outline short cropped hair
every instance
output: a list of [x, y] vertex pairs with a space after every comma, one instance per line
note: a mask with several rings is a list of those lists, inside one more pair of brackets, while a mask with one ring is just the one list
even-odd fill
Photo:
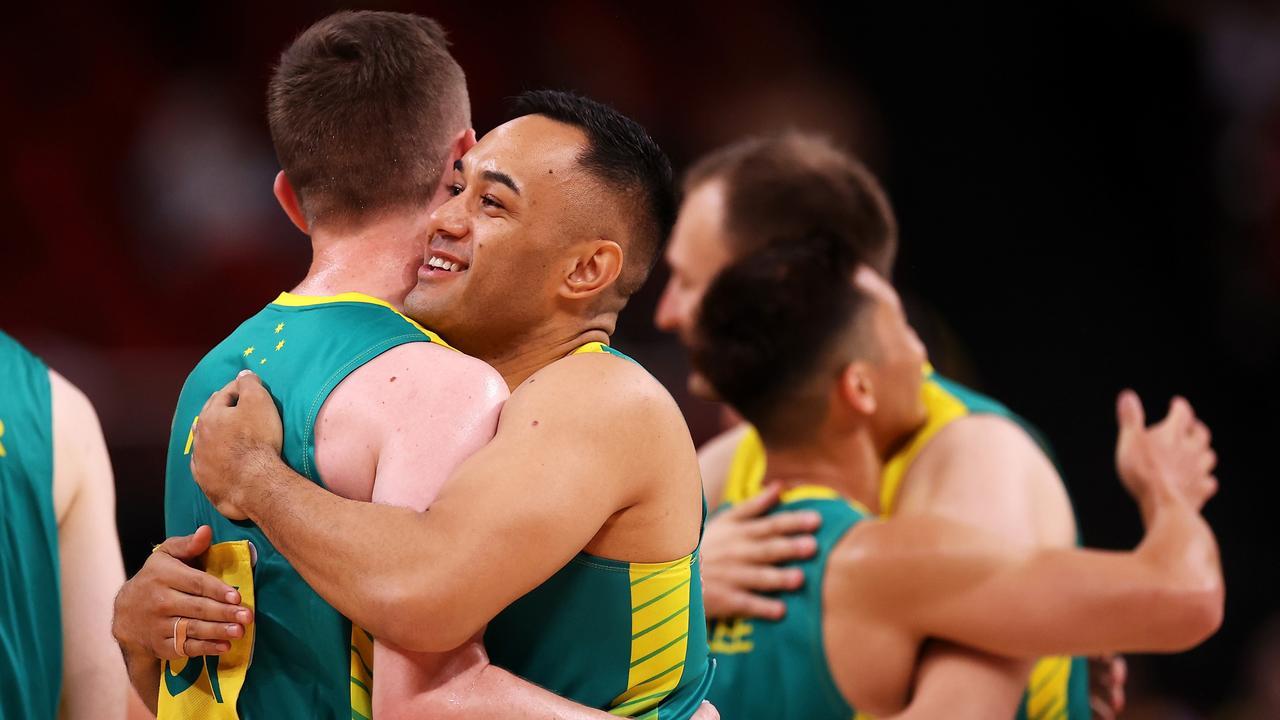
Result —
[[309, 222], [357, 222], [379, 211], [426, 202], [438, 186], [450, 140], [471, 124], [464, 72], [450, 54], [444, 30], [433, 20], [416, 15], [390, 12], [337, 12], [311, 25], [284, 51], [268, 85], [268, 121], [279, 163], [297, 194]]
[[669, 159], [657, 143], [640, 124], [607, 105], [570, 92], [547, 90], [524, 92], [513, 103], [511, 118], [537, 114], [580, 129], [587, 136], [587, 146], [577, 159], [578, 163], [618, 198], [625, 201], [624, 212], [629, 213], [631, 232], [623, 242], [624, 264], [616, 287], [623, 299], [633, 295], [645, 282], [653, 268], [674, 222], [676, 207], [673, 173]]
[[716, 150], [696, 162], [686, 173], [683, 189], [687, 194], [713, 179], [725, 182], [726, 193], [725, 227], [735, 258], [752, 252], [781, 236], [795, 239], [820, 235], [844, 238], [861, 260], [889, 279], [897, 251], [897, 224], [889, 200], [876, 178], [860, 161], [819, 136], [792, 131], [773, 136], [749, 138]]
[[808, 437], [826, 419], [831, 386], [844, 367], [871, 348], [860, 332], [856, 316], [870, 306], [870, 299], [853, 284], [852, 278], [859, 261], [847, 239], [829, 233], [779, 240], [734, 261], [716, 277], [702, 300], [693, 352], [693, 364], [722, 398], [757, 428], [767, 445], [790, 446]]

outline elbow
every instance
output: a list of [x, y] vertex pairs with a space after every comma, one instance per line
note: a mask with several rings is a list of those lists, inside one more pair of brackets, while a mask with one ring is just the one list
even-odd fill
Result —
[[1166, 652], [1182, 652], [1198, 646], [1217, 632], [1224, 620], [1225, 590], [1221, 575], [1214, 580], [1189, 587], [1179, 588], [1168, 595], [1163, 603], [1167, 612], [1161, 613], [1165, 619], [1164, 642], [1158, 650]]
[[377, 638], [407, 651], [419, 653], [442, 653], [455, 649], [473, 636], [479, 628], [471, 628], [471, 624], [464, 614], [466, 604], [458, 594], [432, 590], [422, 591], [413, 583], [392, 584], [384, 594], [385, 599], [382, 612], [381, 633], [369, 629]]
[[1225, 611], [1225, 586], [1219, 576], [1216, 581], [1209, 587], [1201, 589], [1193, 593], [1193, 597], [1189, 599], [1189, 624], [1192, 630], [1188, 648], [1200, 644], [1215, 634], [1223, 623]]

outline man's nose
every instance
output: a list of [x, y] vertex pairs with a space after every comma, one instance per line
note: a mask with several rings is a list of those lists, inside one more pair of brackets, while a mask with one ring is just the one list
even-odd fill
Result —
[[679, 330], [683, 313], [683, 305], [674, 287], [673, 281], [668, 283], [660, 298], [655, 312], [654, 323], [657, 328], [665, 332], [675, 332]]
[[430, 217], [430, 228], [432, 237], [439, 234], [457, 238], [465, 236], [467, 232], [465, 209], [461, 196], [452, 198], [434, 210]]

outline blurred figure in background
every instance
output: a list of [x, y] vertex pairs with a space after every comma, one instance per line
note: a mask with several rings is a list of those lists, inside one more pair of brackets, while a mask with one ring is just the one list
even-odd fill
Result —
[[[830, 232], [850, 244], [849, 250], [885, 277], [890, 277], [897, 250], [897, 223], [883, 189], [862, 164], [820, 138], [792, 133], [769, 138], [746, 140], [715, 151], [696, 163], [685, 176], [685, 196], [666, 256], [672, 274], [655, 314], [657, 327], [677, 334], [686, 347], [692, 347], [702, 295], [723, 267], [772, 239]], [[925, 363], [921, 397], [927, 414], [915, 417], [903, 407], [880, 414], [884, 477], [871, 512], [885, 516], [940, 515], [995, 532], [1010, 543], [1027, 548], [1067, 548], [1076, 544], [1077, 534], [1071, 503], [1036, 430], [1001, 404], [939, 376]], [[711, 520], [704, 543], [707, 614], [717, 622], [712, 648], [730, 649], [754, 619], [779, 620], [785, 611], [782, 600], [761, 593], [796, 589], [804, 580], [798, 568], [774, 567], [773, 563], [809, 557], [816, 547], [811, 537], [790, 535], [811, 531], [818, 523], [811, 512], [757, 518], [777, 498], [774, 490], [764, 488], [764, 446], [754, 428], [742, 423], [704, 445], [700, 457], [709, 504], [740, 505]], [[1088, 669], [1085, 660], [1058, 657], [1005, 669], [1006, 679], [1031, 677], [1030, 691], [1020, 712], [1033, 719], [1054, 708], [1065, 708], [1072, 719], [1089, 717]], [[692, 393], [714, 400], [716, 394], [696, 372], [689, 380]], [[1100, 706], [1120, 704], [1116, 690], [1100, 690]], [[957, 653], [951, 662], [936, 664], [965, 674], [964, 661]], [[975, 663], [975, 684], [993, 677], [980, 663]]]
[[0, 532], [5, 540], [0, 546], [0, 667], [0, 715], [17, 718], [124, 718], [130, 693], [124, 665], [110, 635], [112, 597], [125, 579], [116, 528], [114, 479], [103, 436], [93, 407], [81, 392], [6, 334], [0, 332]]
[[[1223, 587], [1216, 542], [1199, 511], [1217, 488], [1208, 431], [1183, 398], [1174, 399], [1166, 419], [1147, 428], [1136, 393], [1123, 393], [1116, 408], [1120, 429], [1113, 457], [1123, 484], [1141, 508], [1147, 535], [1132, 553], [1111, 553], [1009, 543], [1004, 536], [937, 514], [900, 515], [877, 522], [871, 511], [884, 485], [884, 428], [927, 411], [920, 390], [923, 349], [888, 282], [856, 259], [846, 238], [822, 235], [787, 238], [741, 258], [718, 275], [703, 300], [693, 354], [695, 365], [720, 395], [756, 427], [768, 451], [767, 478], [783, 485], [782, 507], [821, 513], [817, 555], [797, 566], [806, 574], [803, 588], [780, 596], [788, 608], [782, 621], [736, 622], [711, 646], [720, 666], [710, 698], [728, 717], [842, 719], [861, 709], [881, 717], [907, 706], [912, 717], [1000, 718], [1014, 715], [1024, 677], [1015, 671], [979, 684], [975, 669], [962, 676], [915, 670], [925, 638], [939, 638], [1003, 656], [1124, 651], [1174, 652], [1189, 649], [1213, 633], [1222, 619]], [[1028, 712], [1052, 719], [1089, 714], [1088, 707], [1073, 711], [1048, 681], [1032, 689]], [[1037, 707], [1040, 689], [1048, 690], [1045, 705]]]

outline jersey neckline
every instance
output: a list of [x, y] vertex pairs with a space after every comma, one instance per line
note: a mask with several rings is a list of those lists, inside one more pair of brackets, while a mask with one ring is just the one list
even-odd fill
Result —
[[270, 304], [283, 307], [308, 307], [328, 304], [352, 302], [380, 306], [393, 312], [415, 328], [425, 334], [433, 342], [449, 349], [455, 349], [436, 333], [423, 326], [411, 318], [403, 314], [398, 308], [386, 301], [363, 293], [355, 292], [346, 292], [329, 296], [312, 296], [295, 294], [287, 291], [282, 293]]

